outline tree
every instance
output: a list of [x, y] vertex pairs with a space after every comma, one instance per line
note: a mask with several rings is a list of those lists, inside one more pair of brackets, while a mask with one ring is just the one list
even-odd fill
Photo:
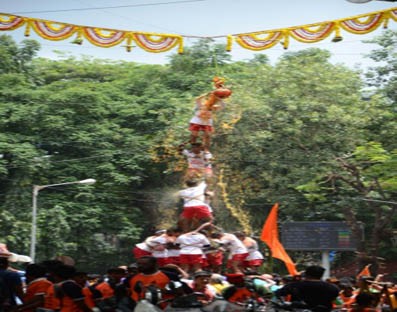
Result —
[[[389, 238], [396, 223], [395, 215], [397, 210], [397, 203], [392, 199], [396, 197], [397, 185], [397, 180], [394, 174], [397, 169], [397, 150], [389, 151], [385, 150], [379, 142], [369, 142], [362, 146], [358, 146], [352, 154], [336, 158], [334, 164], [334, 169], [318, 180], [299, 187], [300, 191], [306, 191], [309, 199], [318, 203], [330, 201], [342, 211], [344, 217], [350, 226], [358, 244], [360, 267], [370, 263], [374, 264], [373, 270], [377, 270], [378, 257], [384, 255], [381, 249], [390, 246]], [[363, 240], [362, 232], [362, 224], [365, 224], [367, 240]], [[393, 255], [396, 251], [394, 247], [392, 252], [389, 248], [388, 256]]]
[[[42, 185], [80, 180], [89, 177], [97, 179], [95, 187], [75, 186], [42, 191], [39, 200], [38, 260], [65, 253], [73, 257], [78, 255], [84, 265], [100, 269], [102, 265], [129, 261], [132, 247], [146, 227], [152, 226], [149, 216], [155, 216], [155, 212], [148, 208], [145, 199], [145, 184], [151, 171], [156, 172], [152, 160], [151, 143], [157, 132], [163, 130], [172, 119], [174, 106], [167, 107], [168, 100], [173, 96], [161, 83], [164, 71], [162, 66], [142, 66], [131, 63], [110, 63], [69, 58], [62, 61], [36, 59], [30, 66], [41, 79], [31, 80], [27, 72], [19, 72], [16, 66], [0, 75], [0, 81], [4, 82], [0, 88], [1, 139], [0, 144], [0, 182], [2, 186], [0, 231], [11, 249], [22, 252], [28, 250], [30, 221], [31, 189], [33, 184]], [[150, 175], [152, 186], [155, 182]]]
[[383, 111], [383, 114], [376, 114], [370, 113], [369, 115], [372, 120], [371, 125], [369, 141], [376, 141], [381, 142], [386, 146], [392, 148], [396, 148], [396, 143], [395, 136], [397, 132], [397, 126], [395, 121], [396, 115], [396, 109], [397, 95], [396, 91], [397, 87], [397, 60], [396, 56], [397, 46], [397, 32], [389, 30], [367, 43], [374, 43], [379, 45], [379, 48], [374, 50], [367, 56], [378, 64], [366, 72], [366, 82], [369, 86], [376, 87], [376, 91], [371, 98], [373, 103], [376, 99], [378, 103], [377, 108]]
[[[255, 71], [256, 75], [248, 80], [241, 80], [242, 85], [233, 92], [239, 93], [240, 103], [243, 107], [242, 116], [230, 133], [222, 137], [222, 141], [216, 141], [218, 151], [224, 151], [218, 160], [229, 167], [236, 183], [230, 183], [231, 193], [239, 194], [242, 181], [246, 181], [247, 185], [242, 193], [254, 217], [258, 224], [254, 227], [259, 227], [263, 220], [267, 210], [275, 202], [280, 202], [282, 208], [279, 212], [286, 217], [297, 220], [334, 217], [334, 211], [319, 209], [310, 205], [295, 188], [320, 172], [330, 156], [349, 151], [357, 144], [364, 141], [362, 129], [358, 125], [362, 117], [361, 108], [364, 104], [360, 99], [359, 93], [361, 82], [358, 74], [346, 68], [330, 64], [327, 60], [329, 53], [316, 49], [310, 49], [304, 53], [288, 54], [273, 68], [268, 65], [256, 66]], [[236, 190], [232, 185], [238, 185]]]
[[[378, 265], [379, 256], [394, 256], [396, 251], [395, 247], [391, 246], [389, 238], [393, 235], [392, 230], [396, 225], [395, 211], [396, 181], [392, 174], [397, 170], [395, 158], [396, 150], [395, 138], [397, 134], [395, 120], [396, 114], [394, 109], [396, 100], [395, 91], [395, 80], [396, 60], [394, 52], [396, 48], [396, 32], [388, 31], [370, 42], [379, 44], [380, 48], [371, 52], [369, 57], [380, 63], [366, 74], [368, 85], [376, 87], [375, 92], [366, 98], [362, 109], [365, 113], [360, 124], [365, 141], [357, 145], [350, 151], [334, 156], [330, 162], [331, 166], [323, 168], [324, 172], [310, 182], [297, 188], [306, 192], [306, 197], [320, 204], [332, 199], [333, 205], [340, 207], [344, 217], [349, 223], [359, 242], [359, 260], [362, 266], [370, 262], [374, 264], [373, 268], [375, 272]], [[365, 225], [367, 239], [363, 242], [361, 238], [360, 223]]]
[[23, 40], [20, 47], [12, 40], [11, 36], [5, 35], [0, 35], [0, 53], [1, 57], [0, 62], [1, 74], [6, 73], [13, 73], [17, 72], [22, 73], [29, 73], [30, 68], [30, 64], [36, 54], [40, 48], [40, 46], [37, 41], [31, 40]]

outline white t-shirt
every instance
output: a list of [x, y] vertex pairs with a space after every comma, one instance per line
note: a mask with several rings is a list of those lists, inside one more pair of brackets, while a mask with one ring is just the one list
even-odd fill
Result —
[[146, 243], [152, 248], [152, 256], [158, 258], [167, 258], [168, 256], [168, 250], [166, 249], [167, 239], [165, 236], [161, 235], [156, 237], [151, 237], [150, 241]]
[[226, 233], [225, 233], [223, 237], [219, 240], [219, 242], [227, 247], [230, 251], [230, 255], [241, 254], [248, 253], [248, 251], [241, 240], [237, 238], [234, 234]]
[[[197, 99], [196, 101], [196, 105], [195, 112], [193, 117], [190, 121], [190, 123], [192, 123], [200, 125], [204, 125], [213, 126], [213, 120], [212, 118], [208, 118], [204, 119], [205, 118], [200, 118], [201, 112], [202, 114], [201, 110], [204, 109], [203, 106], [204, 104], [201, 102], [205, 99]], [[224, 102], [219, 100], [219, 104], [222, 110], [225, 106], [225, 104]], [[209, 114], [212, 114], [210, 111]]]
[[253, 260], [264, 259], [264, 257], [260, 251], [256, 250], [254, 251], [249, 251], [249, 253], [246, 259], [247, 260]]
[[210, 168], [211, 166], [210, 159], [212, 158], [212, 154], [210, 152], [206, 152], [202, 151], [198, 154], [196, 154], [188, 150], [184, 149], [182, 152], [183, 155], [187, 157], [188, 164], [188, 168], [193, 169], [200, 169]]
[[199, 185], [182, 190], [178, 193], [181, 198], [183, 198], [184, 202], [184, 207], [201, 206], [206, 205], [205, 202], [205, 197], [204, 193], [207, 185], [204, 181], [199, 184]]
[[168, 249], [168, 257], [179, 257], [180, 253], [180, 250], [178, 249]]
[[[246, 238], [243, 242], [247, 249], [249, 254], [246, 259], [247, 260], [251, 260], [264, 259], [264, 257], [260, 251], [259, 250], [257, 242], [255, 240], [248, 238]], [[247, 242], [244, 241], [247, 240]]]
[[151, 252], [151, 248], [144, 242], [140, 243], [139, 243], [135, 245], [138, 248], [145, 251], [150, 252]]
[[202, 247], [206, 245], [210, 245], [210, 243], [206, 236], [200, 233], [186, 233], [177, 237], [175, 244], [178, 244], [180, 247], [180, 254], [201, 255], [203, 254]]

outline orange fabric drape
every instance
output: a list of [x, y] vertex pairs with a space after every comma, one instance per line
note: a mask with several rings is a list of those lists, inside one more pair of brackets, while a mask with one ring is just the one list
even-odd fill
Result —
[[288, 270], [289, 274], [294, 275], [298, 274], [294, 263], [285, 250], [283, 246], [279, 240], [278, 233], [277, 219], [278, 211], [278, 202], [272, 208], [270, 213], [263, 227], [260, 239], [267, 244], [270, 249], [272, 253], [272, 257], [280, 260], [284, 262]]

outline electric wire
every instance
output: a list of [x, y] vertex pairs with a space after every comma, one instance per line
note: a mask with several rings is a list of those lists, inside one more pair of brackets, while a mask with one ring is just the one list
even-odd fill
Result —
[[111, 9], [115, 9], [131, 7], [137, 7], [158, 6], [162, 5], [179, 4], [189, 3], [200, 2], [204, 2], [209, 0], [183, 0], [179, 1], [169, 1], [165, 2], [145, 3], [127, 5], [109, 6], [99, 7], [81, 8], [63, 9], [53, 10], [49, 10], [27, 11], [21, 11], [13, 12], [13, 14], [23, 14], [44, 13], [68, 12], [77, 11], [87, 11], [92, 10]]
[[[131, 24], [131, 22], [137, 23], [142, 25], [147, 26], [153, 27], [161, 30], [164, 31], [175, 33], [177, 33], [177, 31], [175, 30], [163, 27], [149, 23], [144, 22], [134, 19], [131, 18], [131, 16], [126, 16], [109, 11], [102, 9], [101, 10], [102, 12], [116, 17], [121, 18], [127, 21], [128, 21], [128, 26], [125, 27], [128, 28], [129, 28]], [[78, 2], [82, 3], [82, 1], [81, 0]]]

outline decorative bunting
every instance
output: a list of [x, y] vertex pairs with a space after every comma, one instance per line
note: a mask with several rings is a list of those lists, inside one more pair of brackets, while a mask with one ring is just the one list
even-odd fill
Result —
[[333, 22], [326, 22], [328, 23], [323, 23], [305, 26], [295, 28], [290, 30], [289, 34], [298, 41], [306, 43], [312, 43], [320, 41], [326, 38], [331, 34], [333, 30], [334, 24]]
[[49, 22], [51, 21], [32, 20], [31, 25], [37, 34], [41, 37], [46, 39], [51, 40], [57, 41], [66, 39], [73, 35], [76, 31], [78, 27], [72, 25], [59, 23]]
[[395, 9], [391, 9], [389, 12], [390, 17], [395, 21], [397, 21], [397, 8], [393, 8]]
[[0, 30], [3, 31], [8, 31], [16, 29], [24, 25], [26, 21], [25, 18], [17, 16], [15, 16], [7, 14], [0, 13]]
[[[133, 37], [138, 46], [139, 46], [143, 49], [148, 52], [152, 52], [157, 53], [167, 51], [171, 49], [176, 45], [179, 44], [180, 47], [182, 47], [182, 37], [178, 36], [166, 35], [168, 36], [151, 34], [137, 33], [133, 33]], [[179, 53], [183, 52], [180, 48]]]
[[[338, 20], [307, 25], [298, 26], [275, 30], [267, 30], [260, 32], [240, 34], [233, 35], [236, 39], [237, 43], [244, 48], [256, 51], [267, 49], [273, 47], [282, 38], [284, 48], [288, 48], [290, 37], [300, 42], [307, 43], [314, 43], [326, 39], [334, 31], [336, 36], [331, 41], [336, 42], [343, 40], [339, 29], [342, 29], [355, 34], [365, 34], [375, 30], [383, 23], [385, 29], [390, 18], [397, 22], [397, 8], [393, 8], [384, 10]], [[228, 49], [231, 50], [231, 44], [228, 44]], [[266, 36], [264, 40], [260, 38]], [[284, 38], [280, 37], [282, 33]]]
[[358, 34], [365, 34], [373, 31], [377, 29], [383, 20], [387, 15], [383, 12], [384, 13], [371, 14], [345, 20], [340, 21], [340, 26], [345, 30], [351, 33]]
[[238, 43], [243, 47], [247, 49], [257, 51], [270, 48], [279, 42], [283, 37], [283, 31], [274, 31], [272, 32], [265, 32], [257, 34], [247, 34], [235, 35], [237, 44]]
[[[184, 36], [172, 34], [165, 34], [149, 33], [92, 27], [71, 24], [0, 13], [0, 31], [10, 31], [26, 25], [25, 36], [29, 36], [32, 28], [41, 38], [55, 41], [66, 39], [76, 33], [78, 37], [71, 43], [82, 44], [85, 38], [92, 44], [101, 47], [109, 48], [120, 44], [125, 40], [127, 52], [131, 51], [133, 41], [138, 46], [148, 52], [157, 53], [169, 51], [178, 45], [178, 53], [183, 53], [183, 37], [190, 38], [201, 38], [197, 36]], [[305, 25], [290, 27], [283, 29], [268, 30], [222, 36], [204, 37], [209, 38], [226, 37], [226, 50], [231, 51], [234, 40], [243, 48], [255, 51], [267, 50], [279, 43], [283, 44], [284, 49], [288, 48], [291, 38], [304, 43], [314, 43], [325, 39], [335, 32], [332, 42], [337, 42], [342, 40], [341, 30], [356, 34], [366, 34], [375, 30], [383, 23], [383, 27], [386, 28], [390, 20], [397, 22], [397, 8], [389, 9], [337, 20]]]
[[126, 37], [127, 32], [120, 31], [101, 29], [97, 28], [85, 27], [82, 29], [84, 37], [91, 43], [96, 46], [108, 48], [108, 47], [112, 47], [121, 43]]
[[65, 40], [77, 32], [77, 38], [71, 43], [82, 44], [84, 38], [94, 45], [107, 48], [115, 46], [121, 43], [125, 40], [128, 42], [126, 46], [128, 53], [132, 49], [132, 39], [136, 42], [138, 46], [146, 51], [155, 53], [168, 51], [179, 44], [178, 53], [183, 53], [183, 38], [179, 35], [175, 35], [151, 33], [147, 33], [100, 28], [76, 25], [39, 19], [30, 18], [0, 13], [0, 31], [7, 31], [17, 29], [26, 23], [25, 36], [29, 36], [32, 28], [37, 35], [45, 39], [54, 41]]

